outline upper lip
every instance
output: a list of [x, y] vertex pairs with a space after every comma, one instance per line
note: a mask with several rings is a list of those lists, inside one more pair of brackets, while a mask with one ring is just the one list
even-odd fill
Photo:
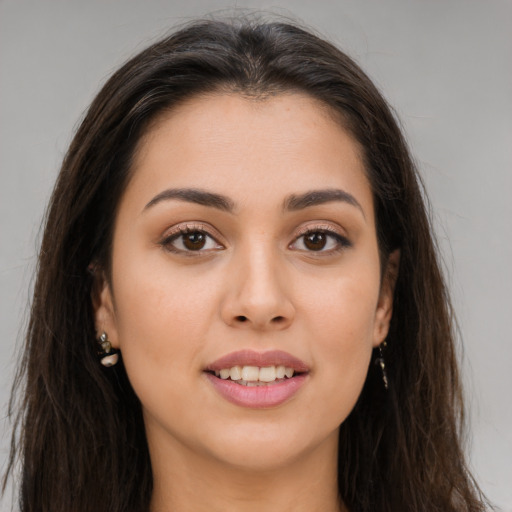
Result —
[[253, 350], [242, 350], [233, 352], [221, 357], [208, 365], [204, 371], [219, 371], [222, 369], [231, 368], [235, 366], [256, 366], [261, 367], [276, 366], [280, 365], [294, 369], [297, 372], [305, 372], [309, 371], [309, 367], [305, 362], [294, 356], [286, 352], [279, 350], [274, 350], [262, 352], [258, 352]]

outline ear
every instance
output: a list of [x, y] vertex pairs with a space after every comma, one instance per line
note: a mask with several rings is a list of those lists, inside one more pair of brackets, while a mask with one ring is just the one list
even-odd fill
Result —
[[113, 297], [110, 286], [103, 270], [96, 268], [94, 271], [94, 279], [91, 294], [91, 298], [93, 307], [96, 333], [98, 337], [105, 331], [111, 343], [114, 348], [119, 348], [118, 337]]
[[377, 347], [384, 341], [388, 333], [393, 311], [393, 304], [394, 292], [399, 270], [400, 256], [400, 251], [397, 249], [390, 254], [388, 258], [382, 279], [381, 287], [375, 316], [374, 329], [374, 335], [373, 346]]

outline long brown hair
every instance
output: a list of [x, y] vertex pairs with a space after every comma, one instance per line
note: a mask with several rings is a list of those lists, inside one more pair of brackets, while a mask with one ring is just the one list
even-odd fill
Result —
[[91, 300], [92, 277], [88, 269], [92, 261], [109, 272], [113, 227], [117, 206], [130, 177], [132, 156], [143, 133], [154, 116], [193, 95], [222, 90], [258, 98], [293, 90], [309, 94], [330, 108], [361, 145], [367, 174], [374, 196], [379, 247], [383, 266], [392, 250], [400, 248], [401, 254], [392, 321], [385, 353], [389, 390], [384, 389], [379, 368], [372, 363], [361, 397], [340, 431], [338, 480], [340, 497], [352, 512], [390, 511], [482, 511], [486, 505], [466, 466], [461, 443], [463, 407], [456, 356], [452, 312], [441, 272], [421, 184], [403, 137], [389, 106], [370, 80], [346, 54], [310, 32], [290, 23], [269, 23], [241, 19], [228, 21], [199, 20], [151, 46], [125, 64], [109, 79], [91, 105], [67, 153], [48, 208], [23, 359], [17, 378], [21, 390], [8, 474], [12, 473], [19, 456], [22, 470], [19, 505], [23, 512], [147, 511], [152, 489], [152, 473], [140, 406], [121, 363], [107, 370], [98, 363]]

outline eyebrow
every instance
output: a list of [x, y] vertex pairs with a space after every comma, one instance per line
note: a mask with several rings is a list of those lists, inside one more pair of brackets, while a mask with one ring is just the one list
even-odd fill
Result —
[[320, 205], [331, 202], [344, 202], [356, 207], [360, 210], [364, 218], [366, 218], [363, 208], [353, 195], [341, 189], [325, 189], [321, 190], [312, 190], [299, 195], [292, 194], [284, 201], [284, 211], [295, 211], [314, 206]]
[[[229, 213], [233, 213], [235, 209], [235, 203], [228, 197], [224, 195], [195, 188], [175, 188], [162, 191], [147, 203], [143, 210], [144, 211], [163, 201], [170, 200], [176, 200], [198, 204], [204, 206], [215, 208]], [[283, 203], [283, 210], [291, 212], [331, 202], [343, 202], [356, 207], [360, 210], [364, 218], [366, 218], [363, 208], [353, 195], [341, 189], [322, 189], [320, 190], [313, 190], [300, 194], [293, 194], [288, 196]]]
[[210, 207], [229, 212], [233, 212], [235, 206], [232, 200], [223, 195], [205, 191], [200, 189], [192, 188], [178, 188], [176, 189], [168, 189], [161, 192], [148, 202], [144, 208], [144, 211], [157, 204], [165, 200], [170, 200], [174, 199], [198, 204], [204, 206]]

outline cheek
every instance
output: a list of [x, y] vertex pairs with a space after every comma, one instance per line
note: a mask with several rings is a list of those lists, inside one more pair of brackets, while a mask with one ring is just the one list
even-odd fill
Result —
[[116, 301], [116, 323], [120, 348], [122, 352], [124, 363], [133, 386], [138, 394], [139, 386], [146, 387], [161, 377], [166, 382], [174, 381], [179, 371], [183, 373], [183, 368], [192, 368], [196, 365], [208, 331], [216, 312], [214, 305], [217, 301], [216, 295], [218, 288], [213, 275], [205, 279], [191, 277], [186, 270], [176, 271], [160, 257], [155, 261], [147, 260], [138, 266], [136, 258], [117, 261], [118, 274], [114, 278], [114, 293]]
[[306, 315], [309, 324], [310, 336], [315, 339], [317, 358], [315, 362], [315, 370], [318, 376], [322, 378], [324, 396], [329, 397], [331, 414], [336, 414], [336, 421], [341, 423], [351, 411], [358, 398], [366, 378], [373, 348], [373, 330], [378, 293], [375, 279], [364, 280], [344, 277], [331, 283], [322, 293], [311, 294]]
[[133, 337], [134, 332], [150, 335], [152, 333], [166, 333], [160, 341], [164, 343], [178, 330], [184, 329], [192, 334], [196, 328], [200, 327], [200, 320], [210, 316], [210, 310], [217, 289], [215, 272], [204, 272], [200, 274], [193, 266], [181, 268], [171, 264], [161, 250], [156, 248], [148, 254], [142, 253], [139, 258], [135, 253], [125, 258], [120, 257], [115, 263], [117, 273], [114, 277], [114, 295], [116, 299], [116, 321], [122, 331], [119, 342], [124, 343]]
[[366, 268], [365, 273], [355, 272], [348, 272], [338, 277], [329, 276], [324, 283], [310, 283], [302, 288], [300, 293], [303, 297], [302, 304], [302, 315], [308, 319], [308, 323], [316, 330], [318, 335], [325, 339], [331, 340], [332, 350], [347, 348], [364, 348], [372, 345], [372, 337], [379, 292], [379, 279], [377, 274], [370, 269]]

